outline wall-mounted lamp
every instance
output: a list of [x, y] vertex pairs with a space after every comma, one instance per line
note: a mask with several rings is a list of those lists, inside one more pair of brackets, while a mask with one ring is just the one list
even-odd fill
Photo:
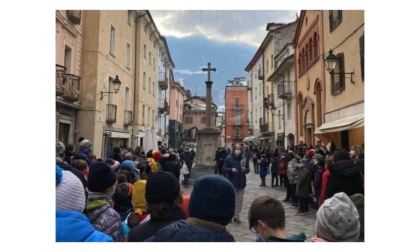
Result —
[[116, 93], [118, 93], [119, 90], [121, 85], [121, 81], [119, 79], [117, 74], [116, 77], [112, 82], [114, 91], [114, 92], [111, 91], [107, 92], [101, 91], [101, 98], [99, 99], [103, 99], [103, 94]]
[[342, 74], [350, 74], [350, 79], [352, 84], [354, 84], [353, 75], [354, 75], [354, 71], [350, 73], [346, 73], [341, 71], [337, 73], [335, 72], [334, 71], [335, 68], [338, 60], [338, 58], [335, 54], [334, 56], [332, 49], [330, 49], [328, 54], [327, 55], [324, 60], [326, 69], [330, 74], [330, 75], [335, 74], [341, 75]]

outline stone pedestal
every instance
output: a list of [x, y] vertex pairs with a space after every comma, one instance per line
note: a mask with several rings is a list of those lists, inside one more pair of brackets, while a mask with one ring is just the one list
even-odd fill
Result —
[[215, 164], [214, 160], [216, 151], [220, 144], [220, 132], [218, 129], [208, 128], [203, 129], [197, 132], [198, 138], [197, 144], [196, 163], [195, 167], [191, 170], [191, 179], [195, 179], [208, 174], [214, 174], [214, 170]]

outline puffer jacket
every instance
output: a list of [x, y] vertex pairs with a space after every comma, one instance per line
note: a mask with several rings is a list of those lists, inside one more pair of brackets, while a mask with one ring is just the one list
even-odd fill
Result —
[[[228, 232], [227, 232], [225, 227], [219, 224], [214, 223], [213, 227], [210, 227], [210, 225], [203, 224], [203, 221], [198, 220], [194, 221], [195, 218], [190, 218], [187, 220], [183, 220], [175, 222], [158, 231], [155, 236], [145, 241], [158, 242], [235, 242], [234, 237]], [[208, 223], [210, 222], [204, 221]]]
[[312, 190], [311, 183], [311, 182], [313, 171], [314, 166], [311, 164], [307, 164], [301, 171], [298, 176], [298, 180], [295, 195], [298, 197], [303, 198], [307, 198], [309, 197]]
[[100, 231], [112, 236], [114, 242], [118, 242], [123, 241], [123, 231], [121, 222], [121, 218], [117, 211], [112, 208], [111, 202], [111, 198], [104, 194], [100, 193], [95, 193], [89, 192], [89, 197], [88, 202], [86, 208], [86, 214], [88, 218], [96, 230]]
[[343, 192], [350, 196], [357, 193], [364, 195], [363, 178], [361, 174], [360, 167], [358, 164], [351, 160], [341, 160], [332, 164], [330, 171], [330, 175], [327, 182], [325, 199], [332, 197], [335, 193], [339, 192]]
[[112, 242], [112, 238], [108, 235], [102, 232], [96, 230], [92, 225], [86, 216], [81, 213], [73, 211], [56, 210], [56, 242]]
[[296, 159], [293, 159], [288, 163], [287, 168], [287, 175], [289, 183], [290, 184], [295, 185], [293, 184], [297, 184], [298, 180], [298, 176], [300, 171], [300, 169], [304, 167], [304, 164], [298, 163]]
[[[249, 173], [249, 162], [246, 162], [246, 157], [242, 154], [237, 157], [236, 157], [232, 154], [227, 157], [224, 162], [223, 167], [223, 172], [228, 175], [227, 176], [227, 177], [231, 183], [232, 183], [235, 188], [242, 189], [246, 187], [246, 174]], [[241, 162], [245, 162], [245, 171], [242, 171], [241, 166]], [[232, 172], [232, 168], [235, 168], [239, 170], [236, 173]]]

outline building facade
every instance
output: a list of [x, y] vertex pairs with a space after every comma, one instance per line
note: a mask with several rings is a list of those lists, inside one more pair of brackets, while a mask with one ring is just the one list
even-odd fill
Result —
[[81, 70], [82, 52], [83, 32], [81, 24], [84, 18], [84, 11], [78, 10], [57, 10], [56, 13], [56, 138], [65, 144], [69, 143], [73, 144], [77, 143], [77, 135], [78, 130], [76, 126], [78, 113], [81, 108], [80, 92], [81, 84]]
[[324, 58], [329, 55], [329, 51], [338, 58], [334, 69], [329, 72], [325, 67], [322, 69], [325, 76], [325, 111], [323, 115], [324, 121], [315, 129], [315, 135], [325, 144], [333, 140], [335, 145], [349, 150], [350, 147], [357, 144], [364, 145], [364, 10], [324, 10], [321, 15], [323, 24], [324, 52]]
[[244, 77], [235, 77], [234, 80], [229, 80], [225, 88], [225, 128], [224, 136], [225, 134], [224, 144], [229, 147], [237, 143], [242, 143], [242, 140], [249, 135], [248, 132], [249, 119], [248, 114], [248, 88], [247, 83]]
[[[182, 143], [183, 123], [183, 102], [186, 97], [186, 91], [183, 85], [179, 82], [174, 81], [170, 82], [169, 93], [169, 130], [168, 128], [169, 135], [169, 139], [168, 146], [176, 148], [180, 147]], [[173, 80], [173, 75], [171, 71], [169, 77]]]

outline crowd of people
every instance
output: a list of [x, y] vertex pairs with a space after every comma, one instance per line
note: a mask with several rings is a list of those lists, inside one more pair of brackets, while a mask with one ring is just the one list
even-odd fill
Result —
[[206, 175], [196, 179], [190, 195], [182, 194], [181, 186], [188, 187], [190, 183], [189, 178], [196, 154], [185, 146], [177, 150], [163, 146], [156, 150], [145, 151], [144, 147], [126, 148], [115, 147], [111, 155], [105, 160], [97, 159], [92, 153], [92, 146], [89, 140], [80, 138], [77, 152], [75, 146], [56, 141], [56, 242], [63, 242], [198, 242], [234, 242], [234, 238], [225, 227], [230, 223], [243, 223], [240, 217], [250, 164], [253, 163], [254, 171], [260, 175], [261, 187], [266, 187], [266, 177], [271, 174], [271, 187], [285, 187], [287, 192], [286, 199], [276, 199], [270, 196], [261, 196], [254, 199], [249, 209], [247, 222], [251, 231], [256, 234], [256, 241], [287, 242], [302, 242], [308, 240], [304, 233], [289, 236], [285, 228], [286, 218], [283, 204], [291, 204], [298, 208], [297, 215], [305, 215], [311, 207], [317, 210], [315, 229], [316, 236], [309, 239], [313, 241], [364, 241], [364, 159], [362, 146], [353, 146], [350, 152], [343, 149], [328, 150], [324, 147], [284, 149], [275, 148], [271, 151], [256, 148], [250, 149], [242, 144], [234, 144], [231, 151], [221, 146], [215, 153], [215, 174]]

